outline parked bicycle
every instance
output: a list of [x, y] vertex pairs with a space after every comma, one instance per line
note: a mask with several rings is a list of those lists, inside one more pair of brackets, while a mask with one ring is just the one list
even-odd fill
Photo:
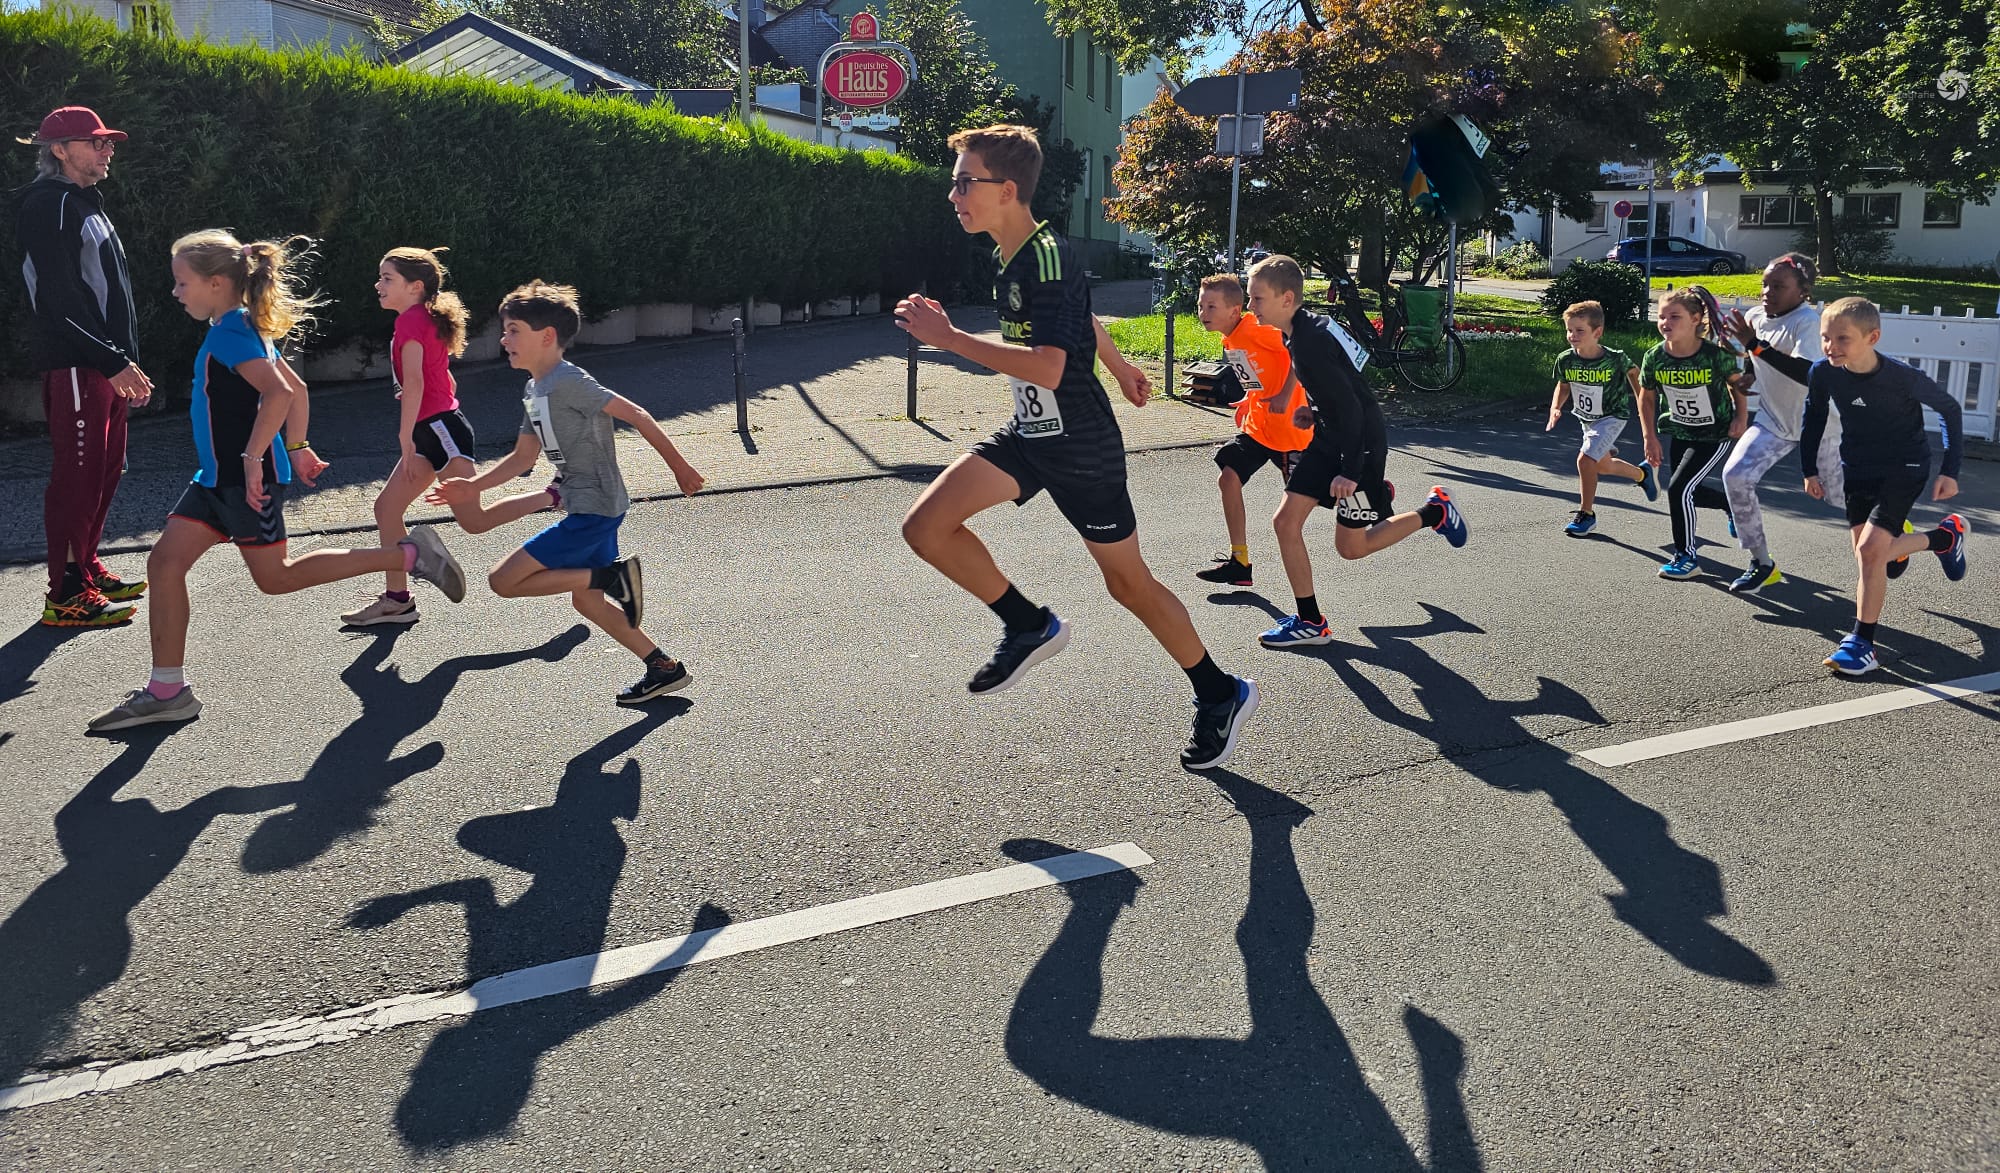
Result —
[[1417, 392], [1437, 392], [1449, 389], [1461, 379], [1466, 369], [1466, 348], [1454, 328], [1444, 289], [1398, 282], [1394, 300], [1383, 302], [1379, 328], [1370, 318], [1356, 282], [1346, 273], [1334, 274], [1328, 287], [1335, 302], [1328, 308], [1335, 321], [1361, 345], [1370, 359]]

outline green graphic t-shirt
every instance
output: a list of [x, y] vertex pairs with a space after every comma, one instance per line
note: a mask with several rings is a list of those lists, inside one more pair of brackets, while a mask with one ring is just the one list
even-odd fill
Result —
[[1583, 358], [1573, 349], [1565, 350], [1554, 362], [1553, 379], [1569, 385], [1573, 415], [1579, 420], [1589, 422], [1608, 417], [1629, 418], [1632, 402], [1628, 373], [1632, 368], [1631, 360], [1623, 351], [1600, 346], [1600, 354], [1591, 358]]
[[1682, 358], [1668, 354], [1664, 342], [1650, 349], [1640, 363], [1641, 385], [1660, 394], [1659, 427], [1666, 433], [1685, 440], [1714, 441], [1727, 439], [1735, 404], [1726, 380], [1740, 370], [1736, 359], [1711, 341], [1704, 340], [1695, 354]]

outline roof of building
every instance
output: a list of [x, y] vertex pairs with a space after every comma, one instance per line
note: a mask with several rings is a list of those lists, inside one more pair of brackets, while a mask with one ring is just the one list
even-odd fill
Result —
[[[540, 39], [480, 15], [467, 13], [384, 55], [386, 61], [419, 71], [439, 75], [473, 75], [504, 83], [570, 89], [580, 93], [626, 93], [643, 101], [651, 101], [655, 91], [644, 83], [577, 56]], [[399, 2], [403, 0], [350, 0], [357, 3]]]

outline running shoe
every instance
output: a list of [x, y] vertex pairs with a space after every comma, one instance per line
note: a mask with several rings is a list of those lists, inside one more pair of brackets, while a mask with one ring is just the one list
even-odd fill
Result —
[[1224, 766], [1232, 757], [1240, 730], [1254, 712], [1260, 700], [1260, 692], [1254, 680], [1235, 678], [1235, 691], [1231, 697], [1213, 704], [1195, 703], [1195, 716], [1189, 744], [1182, 750], [1181, 759], [1184, 769], [1203, 770]]
[[1442, 507], [1443, 515], [1435, 529], [1444, 535], [1453, 547], [1460, 548], [1466, 544], [1469, 534], [1469, 529], [1459, 510], [1446, 490], [1441, 486], [1433, 486], [1425, 504], [1434, 504]]
[[1200, 580], [1211, 583], [1246, 588], [1253, 586], [1252, 566], [1236, 560], [1233, 554], [1228, 556], [1217, 556], [1210, 568], [1196, 572], [1196, 577]]
[[136, 609], [131, 606], [113, 606], [96, 587], [86, 586], [79, 593], [64, 600], [46, 599], [41, 624], [56, 627], [97, 627], [118, 625], [130, 621]]
[[1002, 691], [1013, 686], [1033, 667], [1055, 655], [1067, 646], [1073, 629], [1048, 608], [1043, 608], [1047, 619], [1042, 627], [1024, 632], [1003, 634], [992, 657], [975, 675], [967, 685], [971, 694], [983, 696]]
[[1564, 532], [1571, 537], [1584, 537], [1593, 531], [1596, 525], [1596, 517], [1594, 513], [1578, 510], [1572, 512], [1572, 520], [1565, 528]]
[[1276, 627], [1260, 634], [1259, 640], [1262, 645], [1269, 648], [1285, 648], [1297, 646], [1327, 645], [1333, 639], [1326, 621], [1307, 621], [1297, 616], [1288, 616]]
[[606, 597], [620, 606], [629, 624], [636, 630], [640, 627], [643, 614], [643, 583], [639, 558], [635, 555], [613, 562], [610, 568], [614, 574], [613, 582], [603, 589]]
[[1823, 661], [1825, 665], [1840, 674], [1850, 676], [1862, 676], [1880, 667], [1872, 642], [1856, 634], [1850, 634], [1841, 641], [1837, 649]]
[[1755, 593], [1764, 587], [1780, 583], [1784, 580], [1775, 563], [1762, 563], [1753, 561], [1749, 568], [1731, 583], [1728, 588], [1732, 593], [1747, 594]]
[[1659, 577], [1674, 580], [1685, 580], [1693, 578], [1698, 572], [1699, 564], [1696, 556], [1682, 551], [1668, 562], [1660, 567], [1658, 571]]
[[1952, 543], [1947, 549], [1937, 552], [1946, 577], [1952, 581], [1962, 580], [1967, 574], [1967, 563], [1964, 547], [1970, 529], [1969, 524], [1961, 515], [1954, 513], [1946, 517], [1937, 528], [1952, 535]]
[[340, 616], [342, 623], [348, 626], [368, 626], [386, 624], [408, 624], [417, 622], [420, 617], [414, 598], [398, 601], [385, 594], [364, 607], [344, 613]]
[[[1887, 578], [1891, 580], [1900, 578], [1908, 569], [1908, 555], [1891, 560], [1885, 568]], [[1902, 527], [1902, 533], [1909, 534], [1915, 532], [1914, 526], [1906, 519]]]
[[438, 587], [450, 602], [458, 603], [463, 601], [466, 591], [466, 580], [461, 566], [445, 547], [433, 526], [422, 526], [412, 530], [400, 544], [415, 547], [417, 557], [408, 574]]
[[1733, 540], [1738, 539], [1738, 531], [1736, 523], [1732, 513], [1727, 513], [1727, 525], [1729, 537]]
[[198, 715], [203, 707], [190, 686], [184, 686], [173, 696], [164, 700], [155, 696], [146, 688], [134, 689], [121, 703], [91, 719], [86, 729], [93, 733], [108, 732], [151, 723], [187, 721]]
[[1639, 466], [1643, 475], [1638, 484], [1649, 502], [1657, 501], [1659, 494], [1659, 488], [1657, 475], [1655, 467], [1649, 462], [1642, 462]]
[[135, 600], [141, 597], [149, 585], [144, 579], [133, 581], [124, 580], [106, 568], [93, 571], [92, 584], [110, 603], [123, 602]]
[[620, 705], [638, 705], [660, 696], [679, 691], [690, 682], [691, 678], [683, 662], [675, 661], [671, 667], [663, 668], [648, 662], [645, 674], [640, 680], [620, 691], [616, 699]]

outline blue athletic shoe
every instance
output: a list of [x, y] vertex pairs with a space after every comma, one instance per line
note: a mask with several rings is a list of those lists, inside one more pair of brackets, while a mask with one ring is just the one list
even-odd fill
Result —
[[1468, 540], [1469, 530], [1464, 518], [1446, 490], [1441, 486], [1433, 486], [1425, 504], [1441, 506], [1443, 514], [1435, 529], [1442, 533], [1454, 548], [1463, 548]]
[[1229, 699], [1210, 705], [1195, 701], [1195, 715], [1189, 744], [1182, 750], [1181, 759], [1184, 769], [1203, 770], [1224, 766], [1232, 757], [1241, 729], [1255, 711], [1260, 699], [1260, 693], [1255, 681], [1237, 677], [1235, 690]]
[[1313, 622], [1306, 621], [1296, 616], [1288, 616], [1276, 627], [1260, 634], [1259, 639], [1264, 646], [1272, 648], [1323, 645], [1331, 642], [1333, 638], [1325, 621]]
[[1952, 581], [1962, 580], [1967, 574], [1967, 561], [1964, 548], [1966, 538], [1969, 534], [1969, 523], [1960, 515], [1954, 513], [1946, 517], [1937, 528], [1953, 535], [1952, 544], [1945, 550], [1937, 552], [1946, 577]]
[[1746, 594], [1755, 593], [1764, 587], [1784, 582], [1784, 578], [1775, 563], [1762, 563], [1754, 560], [1749, 567], [1727, 587], [1733, 593]]
[[1699, 562], [1693, 554], [1682, 552], [1659, 568], [1658, 575], [1663, 578], [1674, 580], [1685, 580], [1693, 578], [1699, 572]]
[[1565, 533], [1570, 536], [1579, 538], [1585, 536], [1594, 530], [1596, 523], [1596, 517], [1594, 513], [1579, 510], [1572, 513], [1572, 520], [1565, 528]]
[[1736, 523], [1732, 513], [1728, 515], [1728, 534], [1733, 541], [1738, 538], [1738, 531]]
[[1848, 676], [1862, 676], [1880, 667], [1873, 644], [1857, 634], [1849, 634], [1841, 642], [1836, 651], [1824, 660], [1824, 664], [1836, 672]]
[[1065, 649], [1073, 628], [1048, 608], [1044, 608], [1046, 619], [1041, 627], [1028, 632], [1004, 633], [992, 657], [969, 682], [968, 689], [972, 694], [982, 696], [1002, 691], [1013, 686], [1033, 667]]
[[1659, 494], [1659, 486], [1655, 467], [1649, 462], [1642, 462], [1639, 466], [1643, 474], [1639, 486], [1649, 502], [1657, 501]]

